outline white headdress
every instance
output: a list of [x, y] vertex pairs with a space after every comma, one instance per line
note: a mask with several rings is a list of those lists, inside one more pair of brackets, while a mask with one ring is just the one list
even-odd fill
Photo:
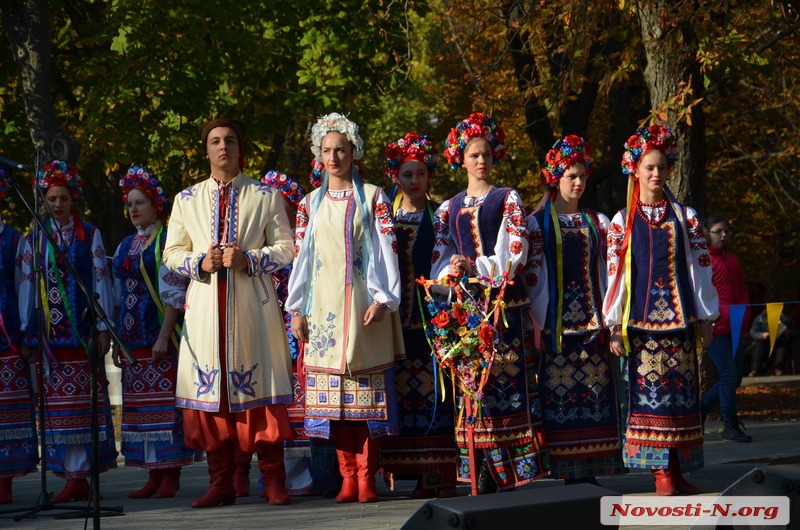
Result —
[[338, 113], [332, 113], [327, 115], [320, 117], [312, 127], [311, 134], [311, 150], [317, 160], [321, 161], [321, 155], [320, 148], [323, 137], [331, 132], [339, 132], [345, 135], [354, 146], [353, 153], [353, 159], [360, 160], [364, 154], [363, 140], [358, 133], [359, 126], [342, 115]]

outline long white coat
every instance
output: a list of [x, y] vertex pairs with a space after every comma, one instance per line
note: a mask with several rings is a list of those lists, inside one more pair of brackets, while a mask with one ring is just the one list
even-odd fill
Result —
[[[190, 278], [186, 299], [186, 309], [179, 355], [176, 403], [179, 407], [210, 411], [219, 411], [220, 377], [226, 377], [231, 413], [276, 403], [291, 403], [293, 396], [291, 380], [291, 360], [281, 312], [270, 273], [293, 262], [294, 249], [290, 227], [281, 195], [272, 188], [240, 173], [231, 183], [228, 229], [222, 242], [236, 242], [245, 253], [248, 263], [247, 270], [222, 269], [213, 275], [202, 271], [200, 265], [212, 242], [218, 242], [218, 225], [226, 222], [219, 217], [219, 183], [210, 178], [184, 190], [175, 198], [163, 258], [167, 267]], [[219, 307], [221, 302], [227, 307], [225, 367], [219, 365]], [[226, 298], [219, 301], [217, 280], [224, 274], [228, 275]]]

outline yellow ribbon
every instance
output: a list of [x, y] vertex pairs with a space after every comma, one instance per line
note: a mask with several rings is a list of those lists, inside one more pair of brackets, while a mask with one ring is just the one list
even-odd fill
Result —
[[[149, 276], [146, 269], [143, 257], [145, 252], [149, 247], [158, 237], [163, 231], [163, 225], [159, 223], [158, 229], [154, 229], [141, 251], [140, 256], [139, 265], [140, 271], [148, 288], [149, 293], [155, 304], [158, 312], [159, 323], [163, 324], [165, 309], [161, 301], [160, 296]], [[177, 323], [172, 331], [170, 331], [170, 338], [177, 351], [179, 348], [179, 342], [177, 337], [181, 335], [181, 328]], [[158, 269], [160, 266], [160, 247], [156, 247], [156, 274], [158, 274]]]
[[562, 295], [557, 297], [557, 312], [554, 324], [555, 324], [554, 346], [557, 353], [562, 352], [563, 318], [563, 279], [564, 275], [563, 268], [563, 242], [558, 215], [554, 206], [551, 201], [549, 209], [552, 221], [556, 250], [555, 254], [556, 258], [556, 284], [557, 292]]

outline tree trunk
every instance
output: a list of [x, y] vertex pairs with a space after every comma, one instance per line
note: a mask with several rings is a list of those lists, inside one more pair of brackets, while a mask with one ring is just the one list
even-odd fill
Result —
[[664, 0], [641, 0], [636, 2], [647, 63], [644, 72], [644, 78], [649, 92], [652, 109], [667, 108], [667, 121], [672, 127], [677, 139], [680, 154], [668, 185], [679, 200], [703, 212], [705, 208], [704, 184], [705, 178], [705, 119], [701, 103], [685, 109], [702, 89], [702, 80], [697, 59], [697, 40], [690, 22], [696, 8], [692, 3]]
[[0, 2], [0, 13], [15, 60], [19, 75], [21, 90], [33, 144], [40, 157], [40, 162], [45, 163], [53, 158], [51, 143], [58, 133], [58, 126], [53, 107], [51, 87], [51, 51], [47, 0], [20, 0], [15, 2], [7, 1]]

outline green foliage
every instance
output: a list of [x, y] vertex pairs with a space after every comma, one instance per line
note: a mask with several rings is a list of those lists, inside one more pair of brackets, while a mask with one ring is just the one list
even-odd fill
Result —
[[[78, 165], [87, 184], [87, 205], [105, 233], [117, 230], [110, 242], [129, 231], [121, 215], [115, 176], [133, 162], [148, 165], [172, 194], [207, 172], [197, 129], [207, 119], [220, 115], [243, 118], [248, 126], [246, 173], [255, 176], [267, 169], [281, 169], [307, 185], [309, 127], [320, 114], [339, 110], [360, 124], [367, 151], [364, 160], [368, 181], [389, 185], [382, 175], [384, 146], [412, 129], [433, 137], [440, 152], [450, 127], [472, 111], [496, 116], [506, 131], [509, 156], [493, 171], [498, 183], [518, 187], [530, 207], [541, 197], [538, 175], [543, 155], [556, 138], [571, 132], [586, 135], [594, 146], [596, 167], [586, 201], [612, 215], [621, 204], [625, 183], [618, 170], [623, 142], [642, 120], [670, 118], [686, 126], [702, 108], [706, 128], [707, 205], [695, 204], [701, 210], [727, 214], [739, 231], [735, 242], [749, 277], [769, 294], [792, 286], [789, 276], [798, 277], [800, 230], [797, 218], [800, 162], [798, 90], [800, 57], [797, 28], [768, 2], [662, 3], [666, 50], [697, 64], [703, 89], [684, 81], [661, 101], [651, 101], [643, 80], [646, 57], [637, 14], [646, 0], [571, 0], [549, 3], [350, 0], [312, 0], [289, 4], [260, 0], [235, 6], [215, 0], [172, 5], [144, 0], [50, 1], [53, 81], [54, 109], [61, 126], [83, 145]], [[28, 163], [33, 151], [13, 58], [4, 46], [0, 50], [0, 112], [3, 124], [2, 154]], [[463, 171], [450, 171], [442, 159], [433, 183], [436, 198], [447, 198], [465, 186]]]

